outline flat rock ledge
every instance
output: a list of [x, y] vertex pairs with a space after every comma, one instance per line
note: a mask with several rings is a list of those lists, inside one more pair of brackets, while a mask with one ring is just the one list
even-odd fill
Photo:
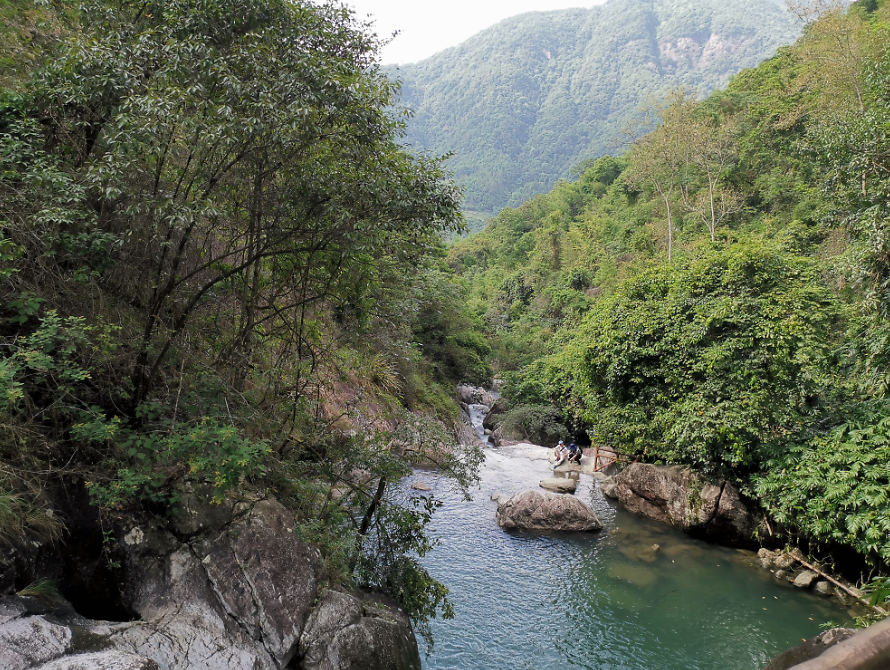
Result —
[[709, 541], [732, 546], [756, 547], [755, 535], [758, 530], [761, 537], [767, 537], [769, 532], [741, 496], [737, 488], [728, 481], [710, 481], [689, 469], [677, 466], [659, 466], [634, 462], [616, 476], [614, 493], [620, 503], [631, 512], [671, 525], [693, 535], [705, 538]]
[[576, 480], [569, 478], [549, 478], [540, 481], [539, 486], [544, 489], [555, 492], [571, 494], [575, 493], [577, 486]]
[[513, 530], [543, 532], [591, 532], [601, 530], [602, 524], [592, 510], [582, 501], [571, 495], [527, 490], [509, 496], [501, 495], [497, 497], [498, 508], [496, 517], [499, 525], [506, 530]]

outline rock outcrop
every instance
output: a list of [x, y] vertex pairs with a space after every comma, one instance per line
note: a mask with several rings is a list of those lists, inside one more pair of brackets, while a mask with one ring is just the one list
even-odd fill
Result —
[[[12, 669], [37, 667], [130, 670], [247, 670], [381, 668], [413, 670], [421, 665], [409, 619], [393, 604], [367, 594], [341, 594], [318, 599], [319, 550], [300, 542], [293, 533], [295, 519], [283, 505], [268, 499], [205, 511], [197, 501], [167, 523], [155, 518], [121, 531], [119, 583], [121, 600], [138, 621], [100, 621], [81, 617], [69, 606], [59, 611], [42, 608], [34, 598], [11, 597], [0, 600], [0, 667]], [[336, 631], [318, 624], [341, 615]], [[311, 651], [311, 659], [302, 658]]]
[[830, 648], [853, 637], [855, 633], [853, 629], [841, 628], [833, 628], [809, 639], [794, 647], [783, 652], [775, 657], [763, 670], [788, 670], [800, 664], [820, 657]]
[[490, 393], [483, 388], [465, 384], [457, 386], [457, 393], [459, 402], [467, 405], [476, 404], [486, 405], [490, 407], [494, 402]]
[[[758, 520], [741, 497], [737, 488], [728, 481], [710, 482], [687, 468], [635, 463], [626, 468], [615, 478], [615, 494], [620, 503], [630, 511], [668, 524], [711, 541], [736, 546], [756, 546], [755, 533], [759, 528]], [[763, 528], [763, 536], [769, 532]]]
[[362, 597], [337, 591], [328, 591], [313, 611], [301, 637], [299, 649], [302, 661], [301, 670], [389, 670], [393, 668], [408, 670], [420, 670], [420, 659], [416, 641], [407, 616], [383, 596], [367, 594]]
[[558, 494], [528, 490], [513, 495], [509, 497], [502, 496], [498, 498], [497, 523], [506, 530], [514, 530], [544, 532], [588, 532], [601, 530], [602, 525], [593, 511], [583, 502], [572, 495]]
[[614, 499], [618, 498], [617, 487], [615, 477], [610, 476], [605, 478], [601, 481], [600, 489], [604, 496]]

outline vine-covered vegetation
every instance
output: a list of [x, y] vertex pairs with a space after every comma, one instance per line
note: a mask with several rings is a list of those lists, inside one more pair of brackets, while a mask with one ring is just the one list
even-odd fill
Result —
[[581, 167], [579, 177], [491, 220], [484, 232], [453, 244], [448, 260], [470, 289], [469, 308], [485, 324], [496, 369], [508, 379], [507, 393], [527, 417], [535, 406], [543, 418], [559, 407], [565, 424], [584, 436], [656, 462], [678, 463], [737, 480], [791, 534], [818, 551], [845, 546], [885, 572], [890, 561], [890, 482], [886, 465], [888, 369], [890, 217], [890, 5], [870, 0], [850, 7], [824, 2], [797, 8], [806, 28], [801, 39], [756, 68], [739, 73], [726, 89], [697, 100], [694, 91], [678, 90], [666, 99], [654, 131], [636, 140], [623, 158], [602, 158]]
[[449, 609], [445, 590], [416, 561], [432, 546], [424, 531], [436, 501], [402, 498], [395, 484], [416, 462], [436, 462], [465, 489], [473, 480], [479, 453], [458, 448], [453, 438], [458, 409], [450, 390], [460, 379], [481, 382], [490, 376], [487, 345], [445, 263], [441, 236], [461, 229], [460, 194], [437, 159], [402, 149], [403, 124], [392, 110], [397, 89], [377, 68], [377, 39], [343, 7], [282, 0], [126, 2], [91, 0], [75, 8], [2, 1], [0, 139], [0, 542], [22, 542], [32, 535], [64, 540], [70, 515], [63, 501], [85, 487], [95, 508], [112, 519], [135, 509], [168, 514], [187, 482], [217, 501], [227, 496], [275, 496], [298, 513], [297, 533], [324, 548], [329, 579], [381, 587], [396, 595], [417, 623]]

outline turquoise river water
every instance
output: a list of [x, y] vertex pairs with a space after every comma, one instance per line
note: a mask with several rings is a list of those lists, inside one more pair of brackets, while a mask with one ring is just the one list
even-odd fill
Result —
[[422, 662], [426, 670], [587, 669], [694, 670], [759, 670], [777, 653], [819, 632], [821, 622], [849, 622], [850, 614], [834, 601], [778, 583], [757, 565], [754, 552], [717, 547], [692, 539], [663, 525], [633, 516], [602, 495], [592, 477], [582, 474], [577, 495], [590, 504], [604, 525], [602, 532], [588, 535], [529, 535], [506, 533], [495, 522], [496, 504], [488, 499], [494, 493], [536, 488], [540, 479], [552, 476], [540, 450], [504, 448], [487, 450], [481, 486], [470, 503], [449, 492], [447, 484], [429, 472], [417, 473], [447, 504], [434, 515], [433, 530], [442, 543], [423, 560], [429, 572], [450, 588], [457, 618], [433, 621], [434, 651]]

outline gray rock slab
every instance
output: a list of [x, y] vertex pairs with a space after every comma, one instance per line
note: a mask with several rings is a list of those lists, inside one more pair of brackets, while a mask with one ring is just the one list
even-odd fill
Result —
[[231, 527], [207, 542], [197, 543], [195, 547], [216, 594], [226, 611], [253, 639], [262, 641], [262, 645], [275, 660], [279, 667], [284, 667], [296, 653], [298, 641], [317, 594], [316, 565], [318, 558], [317, 551], [299, 542], [293, 534], [294, 518], [284, 507], [275, 501], [262, 501], [255, 505], [250, 515], [233, 523]]
[[72, 632], [68, 627], [47, 621], [43, 616], [22, 616], [9, 618], [0, 627], [0, 667], [4, 670], [22, 670], [41, 665], [65, 654], [72, 646]]
[[40, 666], [37, 670], [160, 670], [159, 665], [148, 657], [112, 650], [107, 651], [67, 656]]

